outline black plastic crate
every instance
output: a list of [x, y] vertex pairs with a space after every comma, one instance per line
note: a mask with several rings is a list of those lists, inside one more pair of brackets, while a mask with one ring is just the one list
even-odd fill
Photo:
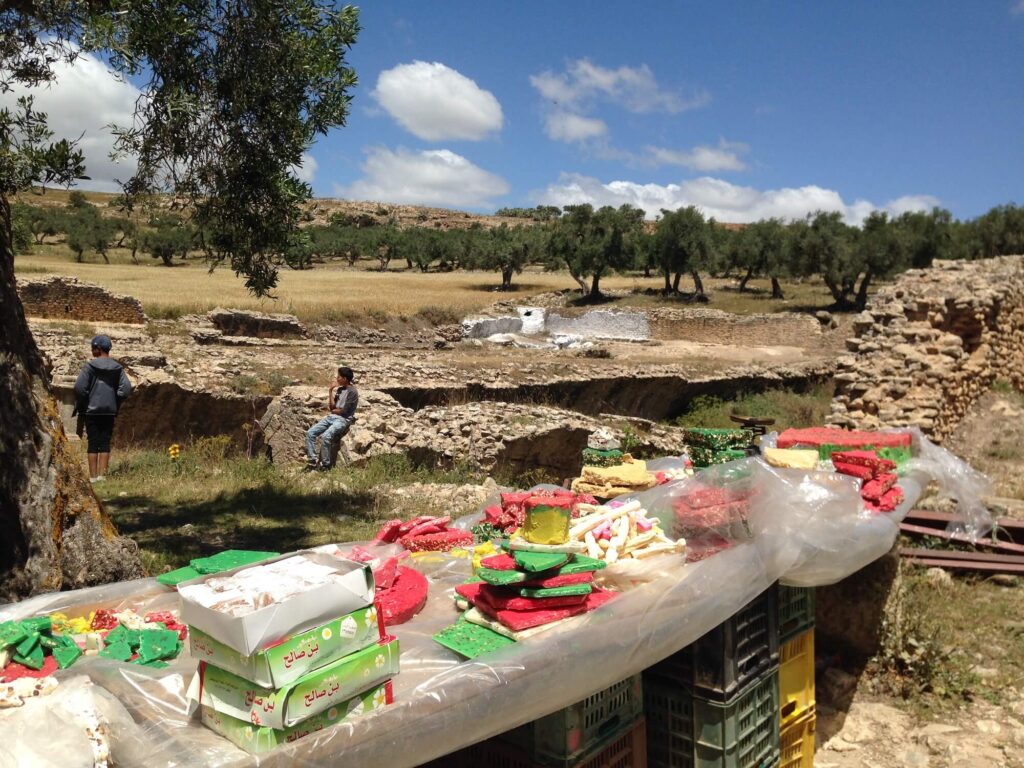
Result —
[[773, 585], [729, 619], [690, 645], [648, 669], [644, 674], [647, 680], [656, 680], [692, 689], [700, 695], [719, 702], [727, 701], [745, 687], [779, 662], [778, 601], [778, 585]]
[[643, 700], [641, 676], [635, 675], [565, 708], [500, 735], [499, 739], [515, 746], [537, 761], [555, 763], [570, 761], [591, 751], [609, 737], [635, 721], [643, 710]]
[[815, 587], [792, 587], [780, 584], [778, 588], [778, 615], [780, 644], [813, 628], [815, 624], [816, 596]]
[[772, 768], [778, 765], [780, 758], [779, 692], [777, 668], [772, 668], [727, 703], [712, 701], [695, 694], [693, 690], [661, 682], [645, 682], [645, 718], [647, 722], [647, 757], [650, 768]]

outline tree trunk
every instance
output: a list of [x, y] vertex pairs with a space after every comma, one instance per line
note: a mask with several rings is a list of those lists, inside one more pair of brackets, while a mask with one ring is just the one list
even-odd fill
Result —
[[131, 247], [131, 257], [133, 264], [138, 265], [139, 263], [137, 256], [137, 251], [138, 247], [137, 242], [133, 241]]
[[837, 305], [841, 304], [844, 298], [842, 292], [837, 284], [833, 281], [826, 277], [824, 281], [829, 290], [832, 297]]
[[407, 269], [411, 270], [414, 266], [413, 262], [412, 262], [411, 258], [406, 257]]
[[598, 299], [601, 295], [599, 286], [601, 275], [596, 273], [592, 276], [592, 281], [589, 293], [589, 298], [594, 299]]
[[747, 289], [747, 284], [752, 277], [753, 273], [753, 267], [748, 267], [747, 271], [743, 278], [741, 278], [739, 285], [739, 291], [744, 293]]
[[664, 289], [664, 294], [667, 295], [671, 294], [673, 292], [672, 285], [670, 277], [670, 271], [666, 268], [663, 273], [665, 282]]
[[512, 290], [513, 268], [510, 267], [501, 269], [502, 279], [501, 291], [508, 291]]
[[9, 203], [0, 198], [0, 453], [4, 458], [0, 463], [0, 600], [10, 600], [62, 588], [75, 588], [144, 576], [135, 543], [118, 535], [91, 488], [80, 461], [64, 434], [57, 404], [51, 393], [43, 359], [31, 335], [16, 290]]
[[672, 291], [675, 295], [679, 293], [679, 285], [681, 281], [682, 273], [680, 272], [676, 272], [673, 279], [672, 286]]
[[649, 264], [645, 264], [644, 267], [644, 277], [646, 278], [650, 278], [651, 276], [651, 265]]
[[165, 266], [169, 267], [173, 266], [173, 253], [168, 253], [166, 254], [161, 254], [161, 258]]
[[698, 296], [704, 296], [705, 293], [703, 283], [698, 271], [694, 270], [690, 272], [693, 280], [695, 295]]
[[586, 282], [581, 276], [571, 272], [571, 275], [574, 280], [579, 286], [582, 294], [587, 295], [589, 288], [586, 283]]
[[873, 275], [872, 271], [868, 270], [863, 277], [859, 287], [855, 301], [855, 308], [861, 311], [865, 309], [868, 297], [868, 291]]
[[771, 296], [772, 299], [785, 299], [784, 295], [777, 277], [771, 276], [771, 287], [772, 291]]

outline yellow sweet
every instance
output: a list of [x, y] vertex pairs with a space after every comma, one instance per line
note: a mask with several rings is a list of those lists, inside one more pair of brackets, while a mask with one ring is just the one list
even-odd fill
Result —
[[817, 450], [791, 449], [767, 448], [763, 452], [763, 457], [768, 464], [774, 467], [810, 470], [816, 469], [819, 456]]
[[571, 516], [571, 509], [567, 507], [539, 505], [527, 510], [523, 527], [521, 532], [526, 541], [538, 544], [561, 544], [568, 541]]
[[474, 572], [480, 568], [482, 559], [498, 554], [496, 549], [491, 541], [487, 541], [475, 547], [473, 551], [473, 566]]

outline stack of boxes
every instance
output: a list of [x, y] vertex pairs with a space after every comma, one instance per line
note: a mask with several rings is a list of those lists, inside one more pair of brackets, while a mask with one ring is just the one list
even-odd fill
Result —
[[644, 682], [648, 764], [654, 768], [689, 768], [693, 766], [776, 766], [780, 760], [779, 699], [778, 591], [774, 585], [728, 620], [689, 646], [645, 671]]
[[780, 732], [781, 768], [813, 768], [814, 760], [816, 715], [815, 710], [815, 667], [814, 650], [815, 588], [789, 587], [781, 584], [778, 589], [780, 652], [779, 685], [780, 693]]
[[[373, 603], [374, 581], [368, 565], [307, 551], [183, 583], [180, 587], [182, 620], [188, 624], [192, 655], [200, 662], [188, 693], [193, 707], [199, 709], [202, 723], [249, 752], [259, 753], [391, 703], [391, 678], [400, 671], [398, 641], [385, 635], [382, 618]], [[319, 581], [288, 591], [279, 589], [271, 577], [292, 571], [315, 569]], [[246, 585], [258, 585], [255, 605], [246, 607]], [[209, 599], [212, 589], [225, 596], [219, 603]]]

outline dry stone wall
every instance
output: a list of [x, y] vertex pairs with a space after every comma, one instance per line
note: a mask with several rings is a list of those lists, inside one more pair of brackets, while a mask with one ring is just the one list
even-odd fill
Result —
[[140, 301], [130, 296], [114, 294], [97, 285], [80, 281], [72, 277], [53, 276], [40, 279], [18, 281], [18, 294], [27, 316], [45, 318], [132, 324], [145, 324], [147, 320]]
[[726, 345], [749, 346], [753, 345], [806, 347], [821, 343], [822, 324], [810, 315], [784, 312], [768, 314], [741, 315], [708, 308], [654, 308], [646, 311], [654, 338], [663, 339], [680, 339], [699, 342]]
[[998, 379], [1008, 380], [1016, 389], [1024, 390], [1024, 256], [1009, 256], [986, 260], [937, 262], [931, 269], [906, 271], [894, 284], [879, 290], [866, 311], [854, 318], [855, 337], [846, 340], [849, 353], [839, 359], [835, 379], [837, 388], [829, 423], [839, 427], [862, 428], [894, 427], [916, 425], [939, 442], [951, 433], [971, 404]]

